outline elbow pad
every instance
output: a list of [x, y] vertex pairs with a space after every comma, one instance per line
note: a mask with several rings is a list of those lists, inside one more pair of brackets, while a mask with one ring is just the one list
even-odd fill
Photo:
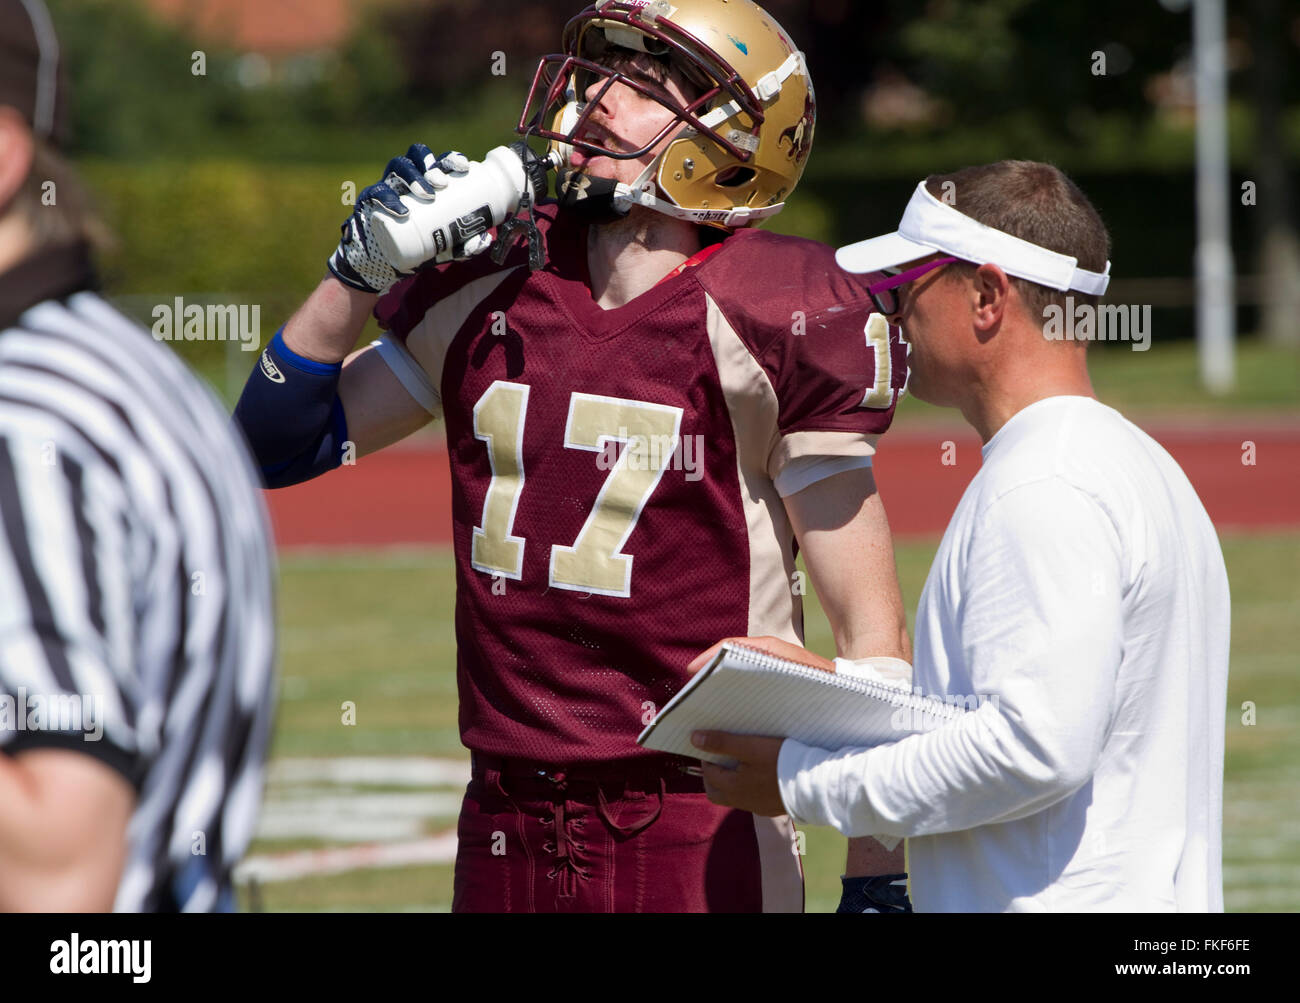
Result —
[[268, 487], [286, 487], [315, 477], [341, 465], [347, 435], [346, 418], [337, 392], [342, 363], [328, 364], [306, 359], [290, 351], [282, 340], [282, 329], [276, 333], [251, 373], [233, 415], [243, 433]]

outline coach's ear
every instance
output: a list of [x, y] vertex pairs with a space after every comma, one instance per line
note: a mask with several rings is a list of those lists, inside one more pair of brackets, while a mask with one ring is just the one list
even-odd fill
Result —
[[977, 269], [974, 276], [972, 297], [973, 313], [972, 323], [976, 331], [983, 335], [990, 336], [995, 333], [1003, 318], [1011, 292], [1010, 278], [998, 265], [984, 264]]
[[26, 121], [18, 110], [8, 106], [0, 106], [0, 215], [6, 214], [15, 196], [26, 180], [31, 170], [34, 154], [34, 142], [32, 132]]

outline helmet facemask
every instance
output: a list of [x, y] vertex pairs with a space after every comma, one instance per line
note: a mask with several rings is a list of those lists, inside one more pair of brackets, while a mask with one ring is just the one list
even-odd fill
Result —
[[[744, 161], [752, 153], [700, 120], [725, 95], [753, 118], [756, 124], [764, 120], [760, 102], [731, 66], [686, 32], [623, 11], [600, 12], [592, 8], [576, 16], [564, 31], [565, 52], [546, 55], [540, 62], [518, 126], [519, 133], [544, 138], [562, 149], [578, 149], [589, 155], [625, 160], [641, 159], [683, 124], [723, 148], [729, 155]], [[602, 144], [576, 138], [586, 130], [592, 112], [615, 84], [622, 84], [671, 112], [673, 116], [653, 138], [636, 150], [614, 150]], [[612, 55], [640, 51], [680, 71], [699, 95], [683, 105], [662, 89], [654, 88], [621, 70]], [[592, 100], [585, 99], [592, 83], [604, 81]]]
[[[600, 193], [624, 216], [635, 204], [678, 219], [729, 230], [757, 223], [780, 211], [803, 171], [815, 121], [815, 98], [804, 60], [784, 30], [750, 0], [600, 0], [566, 25], [563, 52], [546, 56], [540, 62], [517, 130], [550, 140], [552, 156], [570, 168], [560, 174], [566, 188], [580, 182], [579, 201]], [[669, 117], [653, 137], [609, 135], [596, 114], [609, 90], [619, 84], [668, 111]], [[590, 158], [650, 162], [635, 182], [608, 181], [572, 164], [575, 150]], [[663, 79], [674, 70], [676, 93], [666, 91]], [[563, 205], [566, 191], [557, 187]]]

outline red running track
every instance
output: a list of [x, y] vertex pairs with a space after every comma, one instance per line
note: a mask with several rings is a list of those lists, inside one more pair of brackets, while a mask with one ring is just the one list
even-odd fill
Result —
[[[450, 476], [444, 449], [433, 440], [421, 440], [395, 447], [338, 470], [314, 482], [267, 493], [277, 539], [281, 547], [351, 547], [447, 544], [451, 543]], [[1229, 426], [1205, 423], [1149, 424], [1146, 429], [1169, 450], [1189, 476], [1219, 530], [1256, 531], [1300, 528], [1300, 422], [1266, 417], [1257, 422], [1238, 418]], [[979, 439], [965, 425], [893, 429], [881, 441], [875, 470], [894, 533], [902, 536], [935, 536], [941, 534], [963, 491], [980, 466]], [[1254, 442], [1254, 465], [1243, 464], [1247, 442]]]

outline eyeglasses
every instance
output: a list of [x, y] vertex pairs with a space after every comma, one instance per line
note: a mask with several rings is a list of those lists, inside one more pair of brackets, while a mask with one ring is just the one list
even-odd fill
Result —
[[961, 260], [955, 257], [944, 257], [921, 265], [906, 271], [894, 274], [885, 280], [868, 288], [868, 293], [877, 311], [886, 316], [896, 314], [899, 310], [900, 304], [897, 289], [944, 265]]

